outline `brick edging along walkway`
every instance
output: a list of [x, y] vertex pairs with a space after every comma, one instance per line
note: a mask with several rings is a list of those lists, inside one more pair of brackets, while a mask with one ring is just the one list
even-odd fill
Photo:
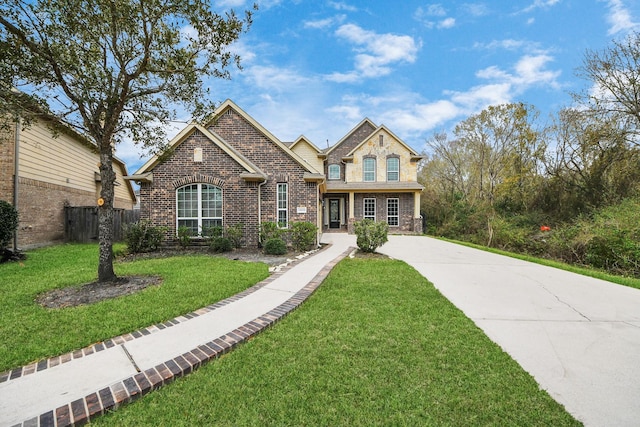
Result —
[[[226, 353], [277, 322], [301, 305], [319, 286], [334, 266], [351, 252], [354, 248], [349, 248], [322, 268], [318, 274], [303, 288], [282, 304], [270, 311], [228, 333], [179, 356], [88, 395], [82, 398], [19, 424], [13, 427], [44, 426], [60, 427], [65, 426], [81, 425], [98, 416], [132, 401], [176, 379], [192, 372], [208, 362]], [[38, 372], [48, 368], [119, 345], [123, 345], [127, 342], [165, 328], [173, 326], [227, 305], [249, 295], [272, 282], [285, 271], [278, 271], [259, 283], [233, 296], [203, 308], [160, 324], [154, 325], [92, 345], [83, 349], [21, 367], [0, 374], [0, 383]], [[293, 265], [287, 265], [286, 271]]]

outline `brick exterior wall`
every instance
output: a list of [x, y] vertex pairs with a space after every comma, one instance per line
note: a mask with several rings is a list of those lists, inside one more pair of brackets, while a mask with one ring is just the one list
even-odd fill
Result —
[[14, 126], [10, 125], [11, 126], [9, 130], [4, 130], [0, 127], [0, 199], [13, 204], [14, 155], [15, 145], [15, 135]]
[[[18, 183], [18, 203], [19, 223], [17, 231], [18, 237], [17, 241], [18, 247], [22, 249], [64, 241], [64, 206], [94, 206], [96, 202], [96, 193], [72, 188], [27, 178], [20, 177]], [[11, 131], [0, 131], [0, 199], [13, 204], [14, 182], [14, 163], [15, 133]], [[131, 209], [131, 201], [116, 199], [113, 207]]]
[[[244, 246], [257, 248], [259, 224], [266, 221], [277, 222], [276, 194], [278, 183], [288, 183], [288, 212], [289, 222], [306, 221], [316, 224], [318, 191], [316, 183], [306, 183], [303, 179], [305, 169], [273, 142], [233, 110], [228, 110], [229, 114], [221, 114], [210, 129], [222, 137], [225, 141], [269, 176], [262, 186], [254, 182], [245, 182], [239, 175], [245, 171], [237, 162], [201, 133], [197, 131], [176, 147], [171, 156], [153, 168], [153, 183], [143, 183], [140, 188], [141, 208], [141, 218], [150, 219], [154, 225], [168, 226], [167, 243], [173, 243], [176, 239], [176, 189], [188, 183], [211, 183], [221, 188], [223, 197], [223, 228], [240, 223], [244, 226]], [[194, 152], [195, 148], [201, 148], [203, 153], [202, 162], [194, 162]], [[297, 214], [297, 207], [306, 207], [306, 213]], [[257, 204], [260, 193], [261, 205]]]
[[324, 172], [325, 176], [328, 176], [328, 165], [332, 164], [336, 164], [340, 165], [341, 174], [339, 179], [344, 181], [345, 175], [344, 165], [342, 163], [342, 158], [345, 156], [373, 132], [377, 128], [373, 127], [368, 121], [364, 123], [348, 137], [341, 144], [328, 154], [324, 168]]
[[[412, 193], [360, 193], [354, 195], [354, 213], [356, 221], [363, 219], [364, 198], [372, 198], [376, 199], [376, 221], [387, 221], [387, 199], [391, 198], [395, 198], [399, 199], [399, 226], [389, 227], [389, 233], [393, 234], [414, 233], [422, 233], [421, 220], [415, 221], [413, 216], [414, 210], [414, 197]], [[352, 220], [348, 225], [350, 234], [354, 232]]]

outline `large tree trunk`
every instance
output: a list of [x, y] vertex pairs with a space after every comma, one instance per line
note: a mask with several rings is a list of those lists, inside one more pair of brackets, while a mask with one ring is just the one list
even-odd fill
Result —
[[107, 153], [101, 152], [107, 150], [101, 149], [100, 158], [101, 162], [100, 166], [101, 186], [100, 199], [98, 203], [99, 254], [98, 277], [98, 282], [107, 282], [117, 279], [113, 267], [113, 255], [112, 246], [113, 242], [114, 194], [115, 173], [112, 166], [112, 157], [111, 148], [109, 144]]

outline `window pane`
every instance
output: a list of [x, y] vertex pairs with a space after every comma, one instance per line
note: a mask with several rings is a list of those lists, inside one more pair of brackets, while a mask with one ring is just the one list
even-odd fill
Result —
[[399, 226], [399, 199], [394, 198], [392, 199], [387, 199], [387, 221], [390, 226]]
[[277, 186], [277, 209], [278, 225], [284, 228], [288, 227], [288, 203], [287, 199], [288, 195], [287, 192], [288, 188], [287, 184], [283, 183], [279, 183]]
[[375, 173], [376, 163], [374, 158], [365, 158], [363, 161], [363, 180], [369, 182], [375, 181]]
[[178, 228], [182, 227], [186, 227], [190, 230], [190, 234], [193, 236], [197, 236], [199, 234], [198, 221], [197, 219], [183, 220], [179, 219], [178, 222]]
[[198, 192], [197, 185], [191, 185], [182, 188], [178, 190], [178, 218], [193, 218], [198, 216]]
[[392, 157], [387, 159], [387, 181], [399, 181], [399, 159], [394, 157]]
[[222, 218], [222, 191], [217, 187], [212, 186], [208, 185], [202, 185], [202, 218]]
[[364, 200], [364, 212], [363, 217], [366, 219], [371, 219], [375, 221], [376, 217], [375, 206], [375, 199], [371, 198], [367, 198], [365, 199]]
[[335, 179], [340, 179], [340, 166], [336, 164], [332, 164], [330, 165], [329, 166], [329, 175], [328, 179], [334, 180]]

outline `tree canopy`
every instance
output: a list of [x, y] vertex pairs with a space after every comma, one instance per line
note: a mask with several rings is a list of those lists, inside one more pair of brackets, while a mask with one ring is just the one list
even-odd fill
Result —
[[99, 210], [100, 258], [98, 270], [99, 281], [114, 280], [111, 251], [113, 228], [113, 185], [115, 177], [112, 166], [114, 146], [128, 137], [148, 149], [161, 148], [166, 139], [165, 125], [176, 116], [177, 106], [184, 107], [197, 120], [207, 115], [213, 106], [205, 78], [229, 78], [231, 65], [240, 66], [240, 58], [230, 50], [231, 46], [251, 24], [252, 11], [247, 11], [240, 17], [232, 10], [220, 13], [211, 9], [211, 1], [204, 0], [8, 0], [0, 3], [0, 113], [14, 117], [47, 116], [70, 126], [94, 143], [100, 155], [101, 197], [104, 203]]

